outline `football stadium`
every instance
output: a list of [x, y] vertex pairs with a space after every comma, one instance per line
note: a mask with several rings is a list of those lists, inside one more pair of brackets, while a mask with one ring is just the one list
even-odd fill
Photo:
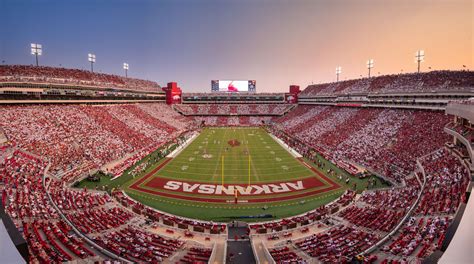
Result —
[[360, 263], [389, 264], [434, 263], [459, 264], [474, 263], [474, 199], [471, 195], [474, 178], [474, 126], [473, 3], [469, 1], [372, 1], [368, 0], [326, 1], [167, 0], [151, 1], [56, 1], [6, 0], [2, 5], [0, 51], [0, 263], [210, 263], [264, 263]]

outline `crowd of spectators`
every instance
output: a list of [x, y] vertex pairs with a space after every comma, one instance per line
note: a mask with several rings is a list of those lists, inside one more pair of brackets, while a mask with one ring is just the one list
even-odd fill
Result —
[[470, 98], [470, 99], [458, 101], [455, 101], [458, 103], [468, 105], [473, 105], [474, 103], [474, 98]]
[[208, 263], [212, 253], [212, 249], [207, 248], [195, 247], [191, 247], [187, 252], [185, 256], [180, 259], [180, 262], [186, 264], [204, 263]]
[[379, 190], [369, 191], [362, 193], [360, 200], [361, 201], [376, 208], [382, 208], [394, 210], [401, 209], [408, 209], [413, 203], [417, 197], [420, 188], [419, 184], [415, 183], [415, 184], [409, 186], [398, 188], [391, 188], [387, 190]]
[[[190, 118], [183, 116], [164, 104], [144, 104], [102, 105], [66, 105], [0, 106], [0, 126], [8, 139], [9, 153], [2, 146], [3, 158], [0, 168], [0, 189], [6, 210], [26, 238], [31, 254], [30, 262], [59, 262], [97, 258], [97, 252], [74, 233], [49, 200], [47, 193], [64, 215], [81, 233], [90, 235], [99, 245], [129, 260], [141, 262], [161, 262], [183, 247], [183, 240], [168, 238], [134, 227], [131, 220], [141, 215], [165, 225], [206, 233], [218, 234], [225, 231], [226, 225], [191, 220], [162, 213], [135, 202], [120, 192], [114, 192], [115, 200], [106, 193], [69, 188], [66, 184], [113, 161], [122, 160], [110, 170], [117, 175], [149, 153], [199, 124], [214, 126], [242, 126], [274, 123], [270, 130], [305, 156], [311, 156], [316, 150], [335, 163], [340, 163], [361, 165], [396, 182], [397, 187], [375, 191], [365, 191], [354, 205], [355, 192], [348, 191], [333, 203], [296, 217], [249, 225], [253, 232], [276, 232], [306, 226], [335, 213], [345, 223], [296, 241], [296, 246], [312, 257], [324, 262], [339, 262], [343, 259], [347, 260], [371, 246], [379, 239], [379, 235], [390, 232], [405, 215], [416, 199], [421, 188], [421, 173], [417, 172], [418, 179], [409, 176], [415, 169], [415, 160], [431, 152], [420, 160], [425, 173], [426, 184], [412, 216], [394, 238], [379, 249], [384, 255], [423, 258], [439, 248], [444, 239], [448, 227], [461, 202], [465, 201], [464, 192], [469, 181], [469, 172], [447, 149], [440, 148], [449, 138], [442, 130], [451, 118], [440, 112], [386, 109], [371, 109], [300, 105], [287, 115], [277, 118], [271, 116], [281, 115], [293, 106], [282, 104], [221, 104], [177, 105], [178, 110], [194, 117]], [[383, 76], [322, 85], [311, 86], [303, 93], [307, 96], [352, 92], [387, 92], [461, 89], [474, 86], [472, 75], [468, 72], [438, 72], [434, 73]], [[14, 66], [0, 66], [0, 80], [19, 80], [23, 78], [43, 82], [76, 82], [89, 85], [121, 87], [148, 87], [146, 82], [109, 75], [46, 67]], [[208, 261], [212, 251], [205, 248], [191, 248], [181, 262]], [[270, 250], [270, 254], [280, 263], [302, 260], [287, 247]], [[50, 166], [47, 172], [46, 188], [42, 182], [48, 161]]]
[[441, 244], [446, 231], [451, 221], [448, 217], [420, 218], [416, 218], [412, 217], [404, 227], [398, 236], [392, 241], [381, 248], [381, 251], [389, 255], [404, 257], [407, 257], [413, 255], [417, 258], [422, 258], [427, 256], [435, 250], [440, 247]]
[[137, 107], [150, 116], [154, 117], [160, 121], [165, 123], [169, 126], [174, 127], [180, 134], [180, 132], [195, 128], [194, 123], [188, 118], [183, 116], [175, 111], [171, 111], [169, 106], [162, 104], [137, 104]]
[[280, 231], [285, 230], [291, 231], [296, 228], [304, 228], [311, 224], [316, 223], [329, 215], [339, 211], [341, 207], [342, 208], [350, 204], [354, 199], [356, 195], [356, 192], [351, 190], [346, 190], [338, 199], [331, 203], [327, 204], [305, 213], [305, 214], [273, 221], [250, 224], [249, 226], [252, 233], [263, 233], [276, 232]]
[[[464, 192], [469, 181], [469, 173], [460, 160], [442, 146], [451, 139], [443, 130], [452, 118], [440, 112], [411, 110], [344, 108], [339, 107], [302, 105], [283, 117], [274, 120], [274, 124], [270, 130], [303, 155], [311, 158], [315, 151], [337, 164], [341, 160], [365, 167], [395, 181], [398, 185], [388, 189], [365, 191], [355, 203], [337, 214], [344, 224], [339, 229], [349, 229], [364, 232], [371, 230], [376, 234], [388, 234], [401, 220], [415, 203], [422, 188], [423, 176], [415, 165], [418, 158], [426, 174], [426, 183], [419, 202], [413, 211], [412, 216], [392, 240], [385, 243], [373, 257], [381, 257], [386, 262], [395, 261], [401, 263], [425, 258], [441, 246], [448, 227], [461, 202], [465, 200]], [[322, 261], [336, 260], [338, 256], [347, 256], [351, 254], [334, 254], [335, 250], [325, 251], [322, 246], [315, 254], [310, 245], [321, 243], [317, 236], [326, 236], [324, 232], [307, 237], [302, 241], [297, 241], [297, 245], [306, 252]], [[465, 135], [470, 133], [465, 127], [459, 128], [453, 126]], [[344, 241], [352, 244], [353, 237]], [[357, 254], [364, 250], [359, 248]], [[352, 247], [345, 247], [347, 251]]]
[[285, 247], [269, 249], [269, 252], [276, 263], [283, 264], [297, 263], [301, 264], [308, 263], [305, 261], [292, 250], [289, 248], [285, 246]]
[[234, 115], [238, 116], [242, 115], [246, 115], [250, 116], [255, 115], [282, 115], [293, 107], [292, 105], [288, 104], [180, 104], [174, 106], [177, 110], [185, 115], [199, 116], [214, 115]]
[[455, 213], [462, 199], [465, 199], [464, 195], [469, 179], [469, 173], [460, 161], [445, 149], [441, 149], [422, 159], [422, 166], [424, 167], [426, 175], [426, 185], [420, 202], [415, 213], [422, 215], [453, 214]]
[[[388, 263], [392, 261], [403, 263], [410, 261], [417, 261], [426, 257], [441, 247], [448, 228], [461, 202], [466, 202], [465, 191], [469, 182], [469, 172], [463, 164], [445, 148], [441, 148], [419, 159], [426, 177], [426, 182], [420, 199], [411, 216], [394, 237], [382, 245], [371, 257], [375, 260], [379, 257], [383, 259], [382, 263]], [[400, 221], [414, 204], [421, 190], [424, 177], [418, 168], [415, 175], [405, 180], [405, 186], [379, 190], [366, 190], [354, 204], [341, 211], [337, 215], [348, 222], [335, 230], [345, 230], [344, 234], [352, 230], [363, 233], [371, 229], [377, 234], [388, 234]], [[323, 261], [335, 260], [338, 256], [350, 256], [350, 254], [333, 255], [334, 251], [327, 251], [321, 247], [315, 252], [312, 245], [322, 243], [331, 237], [324, 232], [312, 235], [296, 243], [296, 245], [311, 255]], [[358, 247], [357, 239], [352, 236], [348, 238], [344, 237], [344, 241], [350, 245], [356, 245], [356, 254], [363, 252], [363, 248]], [[353, 248], [346, 245], [344, 249], [352, 252]], [[335, 243], [333, 238], [329, 247]], [[368, 243], [366, 249], [374, 243]]]
[[207, 126], [258, 126], [262, 125], [269, 124], [273, 117], [271, 116], [214, 116], [196, 116], [194, 118], [198, 124], [201, 124]]
[[318, 234], [314, 234], [296, 242], [297, 247], [306, 252], [310, 256], [315, 258], [325, 263], [341, 263], [348, 262], [355, 256], [372, 245], [376, 243], [379, 238], [378, 236], [372, 233], [368, 233], [354, 228], [342, 225], [338, 225]]
[[[464, 194], [469, 180], [469, 173], [459, 160], [455, 157], [445, 148], [441, 148], [420, 159], [420, 163], [424, 170], [426, 178], [426, 184], [419, 201], [412, 215], [399, 232], [379, 249], [387, 260], [412, 258], [419, 259], [426, 257], [436, 250], [440, 248], [446, 235], [447, 230], [459, 206], [462, 201], [466, 202], [466, 198]], [[401, 196], [395, 204], [400, 204], [403, 198], [410, 198], [410, 187], [396, 190]]]
[[[72, 189], [66, 186], [63, 181], [47, 177], [43, 180], [47, 162], [31, 154], [10, 148], [0, 164], [0, 189], [2, 200], [7, 212], [10, 216], [27, 241], [30, 254], [29, 263], [52, 263], [69, 261], [88, 260], [97, 261], [104, 257], [91, 246], [72, 231], [72, 227], [61, 218], [59, 213], [52, 204], [53, 201], [65, 216], [82, 234], [86, 234], [100, 246], [128, 260], [152, 263], [161, 262], [172, 255], [184, 245], [184, 241], [164, 237], [136, 227], [133, 223], [139, 223], [137, 215], [122, 207], [106, 193], [79, 189]], [[196, 252], [189, 256], [200, 259], [211, 256], [208, 248], [200, 253]], [[49, 199], [47, 193], [49, 193], [52, 200]]]
[[19, 231], [22, 233], [27, 243], [30, 254], [29, 263], [48, 263], [70, 261], [80, 259], [93, 258], [97, 255], [84, 241], [71, 232], [70, 228], [59, 216], [59, 214], [49, 201], [45, 190], [42, 184], [42, 178], [46, 165], [42, 160], [30, 154], [16, 150], [8, 153], [0, 164], [0, 190], [2, 193], [2, 202], [5, 207], [7, 214], [11, 217]]
[[[311, 213], [317, 215], [316, 221], [323, 223], [332, 223], [327, 219], [339, 219], [340, 224], [325, 231], [316, 233], [294, 241], [297, 247], [303, 250], [310, 256], [324, 262], [343, 262], [348, 261], [357, 254], [361, 253], [376, 243], [378, 239], [392, 231], [406, 215], [409, 209], [415, 206], [411, 216], [394, 236], [383, 244], [370, 256], [366, 260], [374, 261], [380, 258], [383, 263], [407, 263], [411, 261], [419, 261], [425, 258], [441, 247], [446, 236], [446, 232], [454, 217], [461, 202], [466, 202], [465, 192], [469, 181], [469, 172], [459, 159], [452, 155], [448, 149], [441, 148], [419, 159], [424, 175], [418, 167], [410, 177], [404, 180], [405, 185], [401, 187], [395, 187], [378, 190], [367, 190], [351, 204], [343, 210], [337, 213], [337, 217], [326, 216], [327, 211], [318, 209]], [[251, 225], [251, 229], [259, 233], [264, 228], [270, 228], [272, 232], [272, 238], [278, 236], [276, 232], [299, 226], [292, 223], [301, 223], [301, 229], [308, 225], [308, 219], [306, 215], [272, 222]], [[278, 248], [269, 250], [274, 259], [284, 261], [295, 256], [284, 248]], [[426, 183], [417, 205], [416, 202], [426, 178]], [[343, 197], [351, 194], [347, 192]]]
[[287, 115], [274, 121], [273, 131], [279, 130], [297, 140], [304, 153], [308, 152], [306, 148], [311, 147], [327, 158], [336, 163], [343, 161], [366, 167], [397, 182], [402, 182], [403, 178], [415, 169], [415, 159], [440, 147], [449, 140], [449, 136], [442, 130], [451, 118], [440, 112], [413, 110], [355, 108], [345, 107], [313, 106], [302, 105], [298, 107]]
[[132, 154], [142, 157], [164, 144], [175, 139], [181, 133], [188, 129], [192, 129], [194, 122], [185, 117], [176, 118], [177, 113], [169, 107], [158, 103], [148, 104], [102, 105], [41, 105], [19, 106], [0, 106], [0, 124], [11, 146], [16, 146], [48, 159], [51, 163], [48, 173], [59, 178], [64, 177], [70, 181], [74, 180], [78, 177], [100, 168], [108, 163], [122, 158]]
[[59, 68], [44, 66], [12, 65], [0, 65], [0, 82], [22, 82], [45, 83], [52, 83], [89, 86], [95, 86], [99, 88], [109, 88], [130, 90], [137, 91], [161, 92], [161, 88], [156, 82], [132, 78], [127, 78], [122, 76], [91, 72], [91, 71], [75, 69]]
[[204, 233], [220, 234], [226, 230], [226, 225], [219, 223], [213, 223], [205, 221], [200, 221], [188, 219], [160, 212], [154, 209], [137, 202], [131, 199], [127, 196], [121, 191], [114, 191], [113, 195], [123, 206], [131, 208], [135, 213], [140, 214], [171, 227], [179, 227], [183, 228], [186, 226], [191, 228], [191, 230], [199, 232]]
[[102, 236], [95, 238], [97, 244], [107, 248], [117, 255], [133, 261], [148, 263], [161, 263], [179, 249], [183, 246], [184, 242], [176, 239], [169, 239], [156, 234], [145, 232], [132, 226], [128, 226], [117, 231], [113, 231]]
[[109, 208], [100, 207], [100, 208], [77, 210], [70, 213], [66, 214], [67, 218], [73, 223], [76, 228], [80, 230], [83, 234], [98, 233], [111, 229], [117, 228], [127, 223], [133, 216], [133, 214], [119, 207], [115, 207]]
[[474, 86], [474, 74], [470, 71], [433, 71], [424, 73], [415, 73], [388, 75], [384, 75], [375, 77], [321, 84], [311, 85], [301, 92], [300, 97], [327, 96], [332, 96], [353, 93], [390, 93], [394, 92], [399, 93], [401, 92], [406, 93], [425, 92], [436, 91], [466, 91], [471, 90]]
[[344, 108], [342, 107], [333, 109], [329, 114], [329, 116], [325, 116], [319, 120], [311, 120], [314, 122], [308, 122], [303, 125], [298, 127], [298, 131], [301, 131], [296, 133], [296, 137], [300, 138], [304, 138], [308, 142], [317, 142], [317, 139], [328, 132], [334, 130], [341, 124], [343, 124], [353, 120], [353, 116], [360, 110], [356, 108]]
[[349, 207], [340, 213], [339, 215], [346, 220], [355, 225], [367, 228], [374, 230], [378, 230], [382, 231], [387, 232], [391, 231], [400, 221], [406, 214], [406, 210], [395, 210], [377, 207], [373, 207], [369, 206], [359, 207], [355, 205]]

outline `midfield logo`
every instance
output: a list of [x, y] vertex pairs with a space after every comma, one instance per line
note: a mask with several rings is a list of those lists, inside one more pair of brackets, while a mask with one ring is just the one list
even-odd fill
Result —
[[237, 140], [235, 139], [231, 139], [233, 140], [229, 140], [227, 143], [232, 147], [235, 147], [240, 146], [241, 143]]

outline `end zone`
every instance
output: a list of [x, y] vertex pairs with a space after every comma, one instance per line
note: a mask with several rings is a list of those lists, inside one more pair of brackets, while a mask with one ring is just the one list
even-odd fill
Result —
[[300, 158], [298, 161], [312, 170], [315, 174], [314, 176], [305, 178], [281, 182], [261, 183], [251, 184], [250, 187], [245, 184], [226, 184], [224, 185], [193, 181], [184, 181], [160, 177], [156, 174], [173, 159], [167, 158], [163, 163], [143, 177], [135, 182], [129, 188], [133, 190], [163, 197], [198, 202], [228, 203], [229, 199], [234, 197], [236, 191], [240, 197], [245, 197], [246, 203], [261, 203], [285, 201], [329, 192], [340, 188], [341, 186], [320, 172]]

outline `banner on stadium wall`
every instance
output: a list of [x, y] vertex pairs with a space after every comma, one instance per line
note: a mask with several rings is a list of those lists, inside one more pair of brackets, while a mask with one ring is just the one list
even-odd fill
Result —
[[287, 93], [286, 95], [285, 93], [285, 102], [292, 104], [293, 104], [298, 102], [298, 98], [296, 94]]
[[165, 91], [166, 97], [166, 102], [168, 105], [175, 104], [180, 104], [182, 100], [182, 92], [181, 88], [179, 88], [177, 83], [175, 82], [169, 82], [166, 87], [163, 87], [162, 90]]
[[181, 91], [172, 91], [171, 95], [172, 97], [172, 103], [175, 104], [180, 104], [181, 102]]

